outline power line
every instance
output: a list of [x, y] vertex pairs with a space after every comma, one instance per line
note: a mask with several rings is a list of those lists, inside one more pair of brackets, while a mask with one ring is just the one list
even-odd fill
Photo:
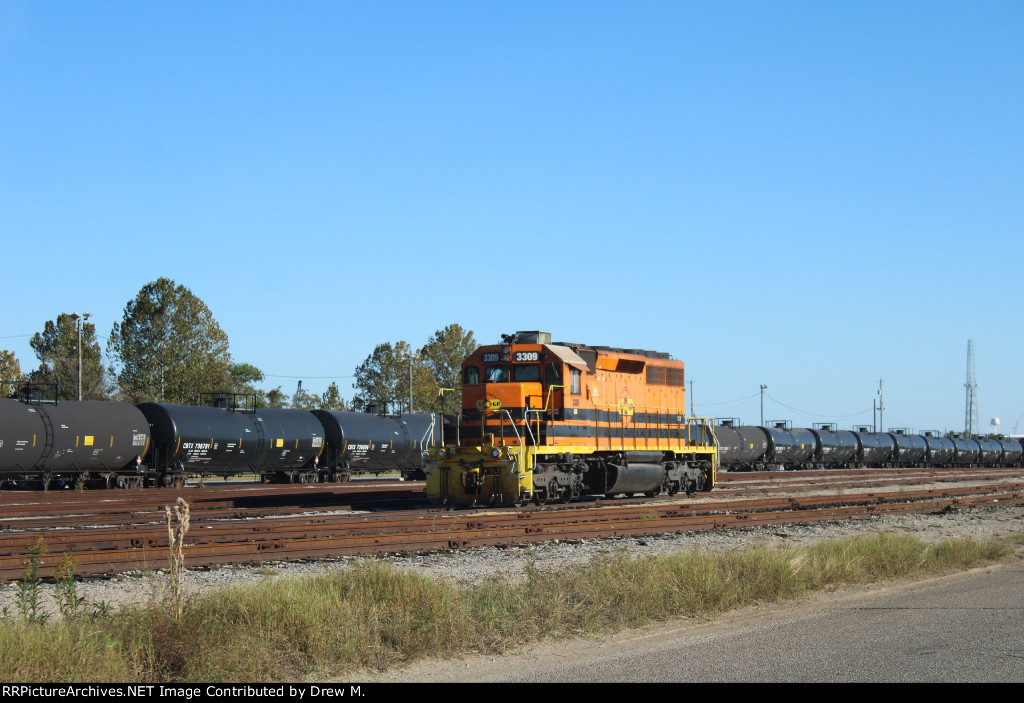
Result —
[[263, 376], [268, 379], [312, 379], [316, 380], [337, 379], [354, 379], [355, 377], [351, 375], [347, 376], [286, 376], [282, 374], [264, 374]]
[[768, 395], [769, 399], [783, 407], [794, 412], [810, 417], [831, 417], [837, 419], [845, 419], [858, 416], [866, 413], [867, 409], [844, 415], [834, 415], [830, 413], [820, 413], [807, 411], [787, 405], [779, 401], [769, 394]]

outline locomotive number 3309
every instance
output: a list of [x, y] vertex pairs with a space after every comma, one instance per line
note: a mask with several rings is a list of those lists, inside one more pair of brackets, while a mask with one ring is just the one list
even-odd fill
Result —
[[516, 352], [514, 355], [514, 362], [535, 362], [539, 361], [539, 352], [535, 351], [529, 352]]

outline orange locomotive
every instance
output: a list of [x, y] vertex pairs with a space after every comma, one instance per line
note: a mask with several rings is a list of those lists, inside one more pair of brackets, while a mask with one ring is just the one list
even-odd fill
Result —
[[425, 466], [427, 497], [435, 502], [457, 505], [509, 505], [532, 500], [538, 504], [551, 500], [567, 501], [584, 494], [615, 495], [707, 491], [714, 487], [718, 455], [709, 419], [685, 417], [685, 365], [663, 353], [551, 342], [549, 332], [522, 332], [503, 336], [504, 344], [480, 347], [463, 362], [462, 415], [444, 449], [432, 449]]

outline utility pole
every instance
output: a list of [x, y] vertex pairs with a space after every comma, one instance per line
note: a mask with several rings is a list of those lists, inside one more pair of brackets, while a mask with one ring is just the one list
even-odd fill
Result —
[[879, 397], [878, 402], [878, 426], [877, 431], [884, 432], [884, 420], [883, 418], [884, 404], [883, 381], [880, 377], [879, 384], [879, 388], [878, 393]]
[[761, 399], [761, 420], [760, 424], [763, 428], [764, 424], [764, 391], [769, 387], [766, 385], [761, 383], [760, 387]]
[[91, 313], [84, 313], [80, 316], [77, 312], [72, 314], [72, 319], [76, 322], [78, 342], [78, 400], [82, 401], [82, 360], [81, 339], [83, 322], [91, 318]]
[[968, 340], [967, 369], [967, 377], [965, 385], [966, 391], [965, 428], [964, 434], [965, 438], [971, 438], [978, 428], [979, 423], [976, 391], [977, 385], [975, 375], [974, 344], [973, 340]]
[[693, 385], [693, 381], [692, 378], [689, 382], [690, 386], [690, 413], [691, 417], [695, 417], [694, 408]]

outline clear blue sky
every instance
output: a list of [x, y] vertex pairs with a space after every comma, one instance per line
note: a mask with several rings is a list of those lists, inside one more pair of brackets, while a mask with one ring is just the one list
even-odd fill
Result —
[[697, 413], [759, 421], [759, 384], [767, 384], [766, 419], [870, 424], [879, 378], [885, 378], [885, 425], [925, 429], [963, 429], [967, 339], [975, 339], [981, 424], [996, 416], [1008, 432], [1024, 412], [1021, 299], [1024, 213], [1024, 2], [643, 2], [414, 1], [410, 2], [156, 2], [0, 0], [0, 223], [4, 255], [0, 347], [15, 350], [24, 369], [36, 365], [28, 338], [61, 312], [90, 311], [104, 338], [143, 284], [167, 275], [202, 297], [230, 338], [233, 359], [256, 364], [289, 394], [300, 377], [315, 392], [335, 378], [348, 398], [353, 370], [379, 342], [405, 340], [419, 347], [436, 330], [457, 321], [486, 343], [517, 329], [549, 329], [557, 340], [668, 351], [688, 364]]

